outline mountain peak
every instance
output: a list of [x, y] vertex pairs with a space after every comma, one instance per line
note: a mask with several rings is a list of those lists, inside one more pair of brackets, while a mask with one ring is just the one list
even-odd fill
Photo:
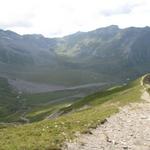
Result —
[[104, 27], [108, 29], [110, 28], [111, 29], [119, 29], [119, 26], [117, 25], [110, 25], [108, 26]]
[[41, 34], [26, 34], [22, 36], [26, 37], [30, 37], [31, 39], [31, 37], [36, 39], [40, 39], [45, 37]]
[[97, 33], [97, 31], [100, 32], [115, 32], [121, 29], [116, 25], [109, 25], [111, 26], [102, 27], [95, 30]]

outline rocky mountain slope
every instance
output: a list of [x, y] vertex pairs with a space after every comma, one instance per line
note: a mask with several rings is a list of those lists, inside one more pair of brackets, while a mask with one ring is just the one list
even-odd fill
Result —
[[128, 78], [134, 78], [142, 74], [144, 74], [150, 71], [149, 67], [150, 59], [150, 27], [138, 28], [133, 27], [122, 29], [118, 28], [118, 26], [113, 25], [104, 28], [100, 28], [93, 31], [87, 32], [78, 32], [74, 34], [60, 38], [46, 38], [41, 35], [20, 35], [11, 31], [6, 31], [0, 30], [0, 64], [1, 74], [9, 75], [15, 78], [19, 78], [30, 81], [46, 83], [74, 85], [78, 85], [86, 83], [100, 82], [105, 81], [124, 81]]

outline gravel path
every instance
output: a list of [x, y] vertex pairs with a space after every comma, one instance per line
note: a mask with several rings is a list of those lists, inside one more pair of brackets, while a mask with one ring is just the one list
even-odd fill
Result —
[[67, 147], [66, 150], [150, 150], [150, 98], [149, 94], [145, 91], [141, 97], [141, 98], [145, 100], [141, 103], [137, 103], [129, 104], [129, 105], [122, 108], [119, 113], [107, 119], [107, 122], [96, 129], [92, 130], [91, 134], [84, 134], [82, 135], [72, 143], [67, 143]]

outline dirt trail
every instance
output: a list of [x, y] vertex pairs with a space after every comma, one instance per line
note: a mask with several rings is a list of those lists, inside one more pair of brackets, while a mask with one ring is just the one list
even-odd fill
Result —
[[29, 119], [24, 116], [21, 116], [20, 119], [26, 123], [29, 123], [31, 121]]
[[141, 97], [141, 99], [146, 100], [144, 101], [150, 102], [150, 96], [148, 92], [146, 91], [144, 91]]
[[146, 101], [144, 101], [140, 103], [133, 103], [126, 106], [121, 109], [120, 112], [107, 119], [107, 122], [96, 129], [92, 130], [92, 134], [86, 134], [82, 135], [72, 143], [67, 143], [67, 148], [64, 149], [69, 150], [150, 150], [150, 96], [145, 90], [142, 95], [141, 98]]

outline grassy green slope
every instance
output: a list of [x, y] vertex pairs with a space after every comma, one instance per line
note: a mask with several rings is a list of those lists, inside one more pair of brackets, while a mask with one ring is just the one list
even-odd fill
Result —
[[27, 108], [29, 108], [26, 113], [26, 117], [31, 121], [29, 122], [39, 121], [44, 119], [48, 116], [62, 108], [70, 104], [79, 99], [90, 90], [86, 89], [82, 89], [82, 92], [80, 89], [76, 89], [74, 90], [67, 90], [51, 92], [42, 93], [30, 94], [23, 95], [23, 96], [25, 99], [25, 104]]
[[77, 85], [93, 83], [109, 81], [110, 78], [110, 80], [113, 79], [109, 76], [92, 71], [81, 68], [77, 69], [72, 69], [72, 67], [62, 67], [57, 66], [59, 67], [50, 67], [52, 68], [46, 67], [45, 68], [39, 67], [36, 68], [36, 67], [28, 69], [29, 68], [19, 71], [21, 72], [11, 72], [10, 75], [12, 77], [22, 79], [27, 81], [31, 81], [37, 83], [55, 84], [60, 85], [73, 86]]
[[[74, 99], [70, 97], [76, 95], [79, 93], [78, 90], [66, 91], [60, 91], [43, 93], [35, 94], [25, 94], [19, 93], [12, 88], [9, 84], [6, 78], [0, 78], [0, 122], [22, 122], [22, 119], [21, 121], [20, 117], [26, 115], [24, 114], [28, 114], [33, 121], [41, 120], [51, 113], [50, 110], [54, 110], [60, 108], [62, 104], [63, 105], [69, 101], [73, 100]], [[31, 113], [34, 112], [34, 117], [32, 113], [32, 117], [31, 118]], [[57, 103], [55, 101], [59, 100], [60, 99]], [[67, 98], [68, 96], [68, 100]]]
[[[124, 86], [120, 86], [109, 89], [105, 91], [98, 92], [90, 95], [82, 99], [81, 100], [74, 103], [71, 106], [64, 108], [61, 109], [65, 112], [77, 109], [81, 109], [80, 108], [85, 106], [85, 103], [87, 107], [91, 107], [93, 106], [102, 104], [108, 102], [106, 101], [110, 102], [110, 100], [113, 101], [113, 100], [118, 102], [119, 101], [124, 104], [128, 102], [128, 98], [130, 102], [131, 101], [130, 98], [132, 98], [131, 95], [132, 97], [131, 93], [129, 93], [129, 97], [127, 97], [127, 92], [125, 96], [126, 97], [123, 97], [124, 91], [126, 91], [130, 89], [130, 90], [132, 89], [134, 94], [137, 91], [134, 91], [133, 84], [135, 83], [131, 83], [131, 84]], [[135, 100], [134, 97], [135, 96], [137, 95], [133, 95], [133, 101]]]
[[[56, 119], [50, 120], [46, 120], [36, 123], [28, 124], [14, 127], [2, 128], [0, 130], [0, 144], [1, 150], [18, 150], [22, 149], [27, 150], [42, 150], [59, 149], [62, 145], [64, 141], [70, 140], [75, 137], [75, 132], [80, 132], [85, 133], [89, 131], [89, 128], [95, 128], [99, 124], [104, 121], [104, 119], [117, 112], [118, 112], [118, 107], [123, 106], [131, 102], [140, 101], [141, 93], [141, 89], [144, 87], [140, 85], [141, 78], [125, 86], [113, 88], [106, 91], [96, 93], [85, 98], [80, 101], [73, 104], [72, 106], [66, 107], [62, 110], [67, 112], [71, 110], [76, 110], [76, 112], [67, 114], [63, 116]], [[88, 105], [87, 109], [81, 109]]]
[[19, 114], [18, 110], [21, 108], [21, 104], [18, 98], [16, 97], [18, 96], [16, 92], [12, 90], [6, 79], [2, 78], [0, 78], [0, 122], [5, 121], [16, 121], [18, 118]]
[[21, 119], [23, 115], [23, 117], [28, 118], [30, 122], [43, 120], [44, 119], [48, 116], [62, 108], [67, 105], [72, 103], [76, 100], [78, 100], [84, 96], [96, 90], [95, 87], [91, 87], [78, 89], [66, 90], [50, 92], [32, 94], [28, 93], [17, 93], [19, 92], [13, 90], [9, 84], [8, 85], [7, 79], [1, 78], [0, 79], [0, 113], [1, 111], [0, 118], [0, 122], [27, 122], [23, 119]]

